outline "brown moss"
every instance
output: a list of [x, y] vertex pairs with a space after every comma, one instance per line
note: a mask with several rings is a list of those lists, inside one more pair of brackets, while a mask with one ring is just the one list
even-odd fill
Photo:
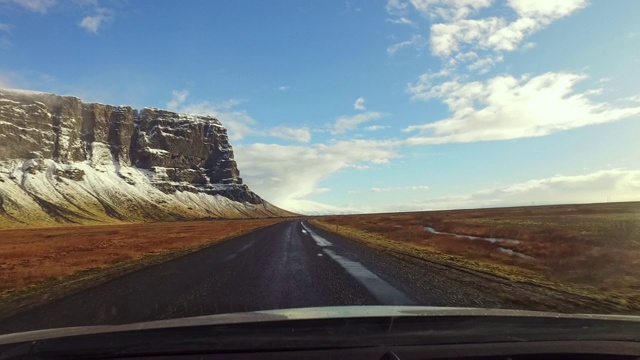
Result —
[[[446, 262], [456, 266], [487, 272], [514, 281], [528, 282], [609, 302], [632, 309], [640, 309], [640, 215], [640, 202], [621, 203], [549, 206], [423, 212], [322, 217], [316, 224], [327, 229], [383, 249], [398, 251], [431, 260]], [[466, 239], [444, 234], [432, 234], [424, 230], [424, 226], [430, 226], [442, 232], [490, 238], [502, 238], [520, 240], [519, 244], [508, 244], [509, 249], [529, 255], [532, 259], [525, 259], [503, 253], [498, 250], [501, 245], [482, 241]]]
[[29, 229], [14, 229], [0, 230], [0, 293], [66, 277], [78, 272], [141, 259], [150, 254], [178, 252], [212, 243], [282, 221], [282, 219], [256, 219], [252, 220], [225, 220], [166, 223], [76, 226]]

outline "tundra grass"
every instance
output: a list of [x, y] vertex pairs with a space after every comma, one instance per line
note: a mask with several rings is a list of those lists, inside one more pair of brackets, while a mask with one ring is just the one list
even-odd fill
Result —
[[170, 260], [186, 254], [257, 229], [284, 221], [284, 219], [253, 219], [249, 220], [222, 220], [164, 223], [128, 224], [56, 227], [33, 229], [14, 229], [0, 230], [0, 318], [11, 314], [64, 296], [85, 288], [99, 284], [127, 273]]
[[[379, 249], [497, 277], [513, 283], [529, 284], [602, 302], [604, 307], [625, 312], [640, 311], [640, 203], [620, 203], [523, 208], [404, 213], [322, 217], [311, 222], [322, 228], [362, 242]], [[498, 251], [499, 244], [467, 239], [445, 234], [432, 234], [424, 230], [425, 225], [442, 232], [491, 238], [504, 238], [520, 241], [509, 245], [514, 250], [527, 254], [531, 258], [521, 258]]]

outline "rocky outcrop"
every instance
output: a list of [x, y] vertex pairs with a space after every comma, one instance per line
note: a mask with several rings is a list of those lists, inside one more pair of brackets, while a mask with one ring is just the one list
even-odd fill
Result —
[[[139, 168], [150, 169], [156, 173], [155, 182], [158, 187], [170, 192], [175, 190], [207, 193], [211, 195], [222, 195], [234, 200], [256, 204], [262, 203], [262, 199], [248, 189], [242, 182], [225, 129], [218, 120], [212, 117], [188, 115], [151, 108], [144, 108], [138, 115], [135, 122], [135, 128], [131, 140], [130, 154], [131, 164]], [[223, 187], [217, 184], [229, 185]]]
[[130, 165], [129, 156], [129, 146], [138, 112], [130, 107], [117, 107], [100, 104], [86, 104], [76, 97], [0, 89], [0, 136], [3, 140], [0, 144], [0, 160], [42, 158], [64, 163], [88, 160], [93, 160], [93, 145], [104, 146], [110, 150], [116, 160], [121, 161], [123, 165]]
[[[86, 210], [68, 194], [59, 199], [51, 199], [51, 195], [39, 194], [40, 189], [28, 187], [35, 179], [51, 181], [46, 187], [52, 192], [69, 191], [75, 188], [98, 200], [106, 214], [112, 214], [116, 218], [126, 218], [134, 204], [108, 204], [110, 199], [101, 199], [97, 194], [108, 188], [110, 192], [127, 194], [139, 203], [140, 199], [133, 195], [143, 189], [160, 197], [183, 198], [187, 192], [196, 197], [208, 197], [255, 208], [270, 209], [263, 211], [248, 211], [242, 216], [269, 216], [287, 213], [268, 204], [242, 183], [225, 128], [214, 117], [183, 114], [152, 108], [137, 110], [127, 106], [114, 106], [95, 103], [84, 103], [77, 97], [0, 89], [0, 163], [0, 214], [9, 214], [8, 204], [16, 201], [17, 194], [10, 195], [8, 189], [17, 186], [25, 195], [41, 205], [45, 201], [66, 209], [69, 202], [81, 210]], [[153, 211], [156, 215], [152, 220], [176, 217], [226, 217], [218, 206], [216, 216], [206, 207], [195, 212], [192, 206], [171, 205], [178, 210]], [[125, 206], [128, 211], [118, 211]], [[174, 200], [168, 199], [162, 200], [169, 203]]]

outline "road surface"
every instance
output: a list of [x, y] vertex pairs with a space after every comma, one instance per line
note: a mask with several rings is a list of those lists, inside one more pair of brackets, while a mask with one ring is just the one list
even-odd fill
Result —
[[305, 307], [351, 305], [406, 305], [484, 307], [509, 307], [481, 286], [473, 286], [471, 281], [457, 280], [445, 270], [398, 258], [314, 227], [306, 221], [294, 220], [270, 226], [164, 263], [134, 272], [67, 297], [0, 321], [0, 334], [48, 328], [88, 325], [117, 324], [211, 314]]

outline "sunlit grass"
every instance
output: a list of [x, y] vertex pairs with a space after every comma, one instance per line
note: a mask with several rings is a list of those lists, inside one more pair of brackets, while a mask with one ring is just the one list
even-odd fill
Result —
[[228, 220], [87, 226], [75, 226], [29, 229], [14, 229], [0, 230], [0, 315], [28, 302], [49, 300], [86, 286], [95, 284], [137, 269], [171, 259], [210, 245], [284, 220], [280, 219], [253, 219], [249, 220]]
[[[324, 228], [387, 250], [400, 252], [428, 260], [443, 262], [461, 267], [489, 273], [513, 281], [531, 283], [596, 299], [628, 309], [640, 310], [640, 203], [618, 203], [614, 204], [602, 204], [467, 210], [323, 217], [314, 223]], [[519, 243], [502, 244], [462, 238], [444, 234], [433, 234], [425, 231], [424, 226], [430, 226], [441, 232], [489, 238], [517, 239]], [[499, 250], [502, 246], [530, 257], [526, 258], [510, 255]]]

